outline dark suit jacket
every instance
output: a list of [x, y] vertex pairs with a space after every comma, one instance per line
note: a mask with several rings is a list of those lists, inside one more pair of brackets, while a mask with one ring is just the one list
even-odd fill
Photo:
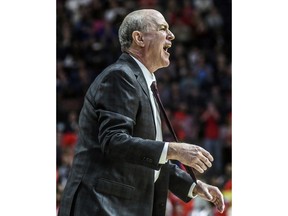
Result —
[[[141, 70], [136, 62], [127, 53], [123, 53], [116, 63], [105, 69], [95, 80], [91, 85], [85, 97], [84, 104], [79, 117], [79, 140], [76, 146], [75, 155], [70, 175], [63, 194], [59, 210], [59, 216], [80, 216], [103, 215], [136, 216], [165, 215], [166, 202], [168, 189], [187, 203], [190, 199], [187, 195], [193, 181], [189, 175], [170, 162], [163, 165], [158, 164], [165, 142], [155, 141], [156, 129], [147, 85]], [[162, 168], [158, 180], [154, 184], [154, 171]]]

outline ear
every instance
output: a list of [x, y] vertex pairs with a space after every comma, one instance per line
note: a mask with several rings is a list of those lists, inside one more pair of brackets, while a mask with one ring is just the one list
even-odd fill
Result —
[[139, 46], [142, 47], [144, 47], [145, 43], [144, 45], [143, 37], [142, 33], [139, 31], [133, 31], [132, 34], [133, 41]]

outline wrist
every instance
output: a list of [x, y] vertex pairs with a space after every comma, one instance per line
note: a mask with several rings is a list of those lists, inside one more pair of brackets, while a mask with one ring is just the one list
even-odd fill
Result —
[[198, 190], [199, 185], [197, 184], [201, 181], [200, 180], [196, 180], [196, 183], [194, 188], [193, 189], [192, 194], [193, 196], [197, 196], [199, 191]]
[[197, 184], [196, 184], [192, 191], [192, 195], [193, 197], [197, 196], [198, 192], [197, 187], [198, 187]]
[[169, 142], [168, 147], [167, 155], [167, 159], [173, 159], [171, 160], [177, 159], [177, 147], [178, 143], [173, 142]]

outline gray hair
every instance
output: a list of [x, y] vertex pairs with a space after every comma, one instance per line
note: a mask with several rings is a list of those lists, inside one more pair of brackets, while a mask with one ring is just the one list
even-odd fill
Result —
[[120, 27], [118, 32], [120, 45], [121, 45], [121, 50], [124, 51], [128, 49], [131, 46], [132, 42], [132, 35], [133, 31], [136, 31], [147, 32], [149, 29], [154, 23], [155, 22], [151, 22], [152, 17], [148, 15], [148, 10], [143, 10], [145, 9], [141, 10], [134, 11], [128, 14], [124, 19]]

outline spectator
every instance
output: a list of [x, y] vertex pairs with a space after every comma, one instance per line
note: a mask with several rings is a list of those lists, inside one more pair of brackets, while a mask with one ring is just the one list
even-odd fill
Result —
[[223, 167], [222, 164], [222, 146], [220, 141], [219, 143], [219, 125], [220, 115], [214, 103], [208, 101], [206, 109], [204, 111], [201, 116], [201, 121], [205, 124], [203, 125], [204, 129], [204, 138], [203, 145], [205, 149], [211, 153], [214, 157], [214, 165], [210, 172], [213, 171], [218, 174], [221, 173]]

